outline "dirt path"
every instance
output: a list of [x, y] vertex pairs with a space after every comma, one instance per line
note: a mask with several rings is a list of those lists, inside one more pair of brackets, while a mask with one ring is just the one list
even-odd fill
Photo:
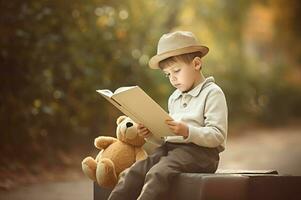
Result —
[[[285, 128], [281, 129], [271, 129], [251, 131], [245, 134], [241, 137], [233, 138], [229, 137], [227, 145], [227, 151], [221, 154], [221, 161], [219, 169], [249, 169], [253, 170], [258, 169], [277, 169], [282, 174], [286, 174], [301, 175], [301, 128]], [[36, 184], [20, 187], [14, 190], [0, 193], [0, 200], [69, 200], [92, 200], [93, 198], [92, 182], [88, 181], [85, 177], [77, 181]]]
[[16, 189], [11, 191], [0, 194], [0, 199], [3, 200], [69, 200], [67, 199], [74, 200], [93, 200], [93, 192], [92, 188], [93, 188], [92, 182], [91, 182], [86, 179], [81, 180], [68, 182], [59, 182], [51, 183], [37, 184], [25, 186]]

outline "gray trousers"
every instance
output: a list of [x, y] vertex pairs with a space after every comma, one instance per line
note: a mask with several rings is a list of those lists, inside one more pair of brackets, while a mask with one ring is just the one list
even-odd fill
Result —
[[169, 186], [175, 176], [182, 172], [191, 173], [214, 173], [218, 167], [219, 157], [219, 151], [215, 148], [205, 148], [191, 143], [187, 144], [178, 144], [166, 142], [155, 150], [153, 154], [149, 155], [147, 159], [143, 160], [137, 162], [123, 174], [118, 183], [110, 194], [109, 200], [153, 200], [164, 199], [164, 197], [169, 190]]

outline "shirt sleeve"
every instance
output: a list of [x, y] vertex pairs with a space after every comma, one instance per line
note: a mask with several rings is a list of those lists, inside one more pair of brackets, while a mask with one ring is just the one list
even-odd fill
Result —
[[209, 92], [206, 101], [204, 111], [204, 127], [199, 127], [188, 125], [189, 130], [189, 134], [185, 141], [186, 143], [191, 142], [201, 146], [214, 148], [219, 146], [225, 141], [227, 134], [227, 123], [228, 113], [226, 101], [224, 94], [220, 88], [218, 87]]

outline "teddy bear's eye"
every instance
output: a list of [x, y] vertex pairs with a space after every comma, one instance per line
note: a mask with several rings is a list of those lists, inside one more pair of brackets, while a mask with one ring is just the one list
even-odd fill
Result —
[[127, 122], [126, 125], [127, 129], [128, 128], [133, 126], [133, 123], [129, 122]]

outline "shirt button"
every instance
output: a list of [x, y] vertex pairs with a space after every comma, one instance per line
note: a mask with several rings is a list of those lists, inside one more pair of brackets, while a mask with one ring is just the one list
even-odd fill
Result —
[[184, 102], [183, 107], [186, 107], [187, 105], [187, 103], [185, 103]]

